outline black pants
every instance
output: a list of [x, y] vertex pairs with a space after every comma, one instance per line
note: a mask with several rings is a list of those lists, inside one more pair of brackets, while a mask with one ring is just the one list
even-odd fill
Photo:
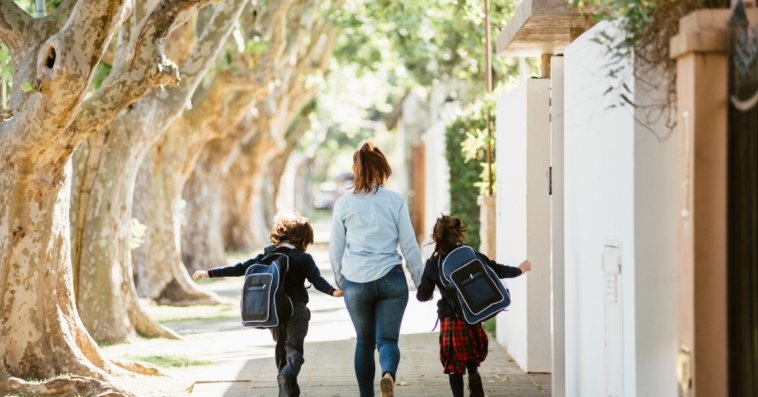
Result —
[[304, 302], [296, 302], [294, 306], [294, 311], [292, 317], [285, 323], [271, 330], [273, 337], [276, 342], [275, 353], [275, 360], [279, 372], [287, 373], [297, 377], [304, 362], [304, 340], [308, 331], [308, 323], [310, 319], [310, 313]]

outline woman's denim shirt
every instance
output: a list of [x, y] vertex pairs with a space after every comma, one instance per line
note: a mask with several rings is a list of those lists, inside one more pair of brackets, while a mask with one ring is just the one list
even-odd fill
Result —
[[[357, 283], [365, 283], [377, 280], [383, 277], [395, 266], [402, 263], [403, 256], [416, 287], [420, 285], [423, 272], [422, 258], [411, 222], [406, 202], [401, 194], [379, 187], [377, 193], [357, 194], [349, 192], [339, 198], [334, 205], [329, 253], [331, 265], [335, 275], [335, 281], [341, 290], [344, 278]], [[398, 252], [398, 245], [402, 253], [402, 257]]]

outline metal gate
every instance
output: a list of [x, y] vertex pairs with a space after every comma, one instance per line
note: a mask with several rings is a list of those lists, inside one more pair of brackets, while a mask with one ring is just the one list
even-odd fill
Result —
[[750, 27], [742, 0], [735, 7], [729, 23], [728, 64], [729, 71], [728, 148], [727, 248], [729, 383], [729, 393], [731, 397], [758, 396], [758, 26]]

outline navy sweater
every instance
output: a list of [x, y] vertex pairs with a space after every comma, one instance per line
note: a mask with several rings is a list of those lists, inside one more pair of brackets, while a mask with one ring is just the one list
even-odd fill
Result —
[[[420, 301], [427, 301], [433, 297], [433, 293], [436, 286], [444, 297], [437, 302], [438, 310], [438, 315], [440, 318], [455, 317], [453, 309], [445, 302], [446, 290], [440, 278], [438, 264], [439, 258], [433, 255], [426, 263], [421, 283], [417, 291], [417, 299]], [[497, 263], [478, 251], [479, 250], [475, 250], [479, 258], [483, 264], [493, 269], [499, 278], [513, 278], [521, 275], [521, 270], [517, 267], [506, 266]], [[440, 259], [444, 260], [444, 257]]]
[[244, 276], [247, 269], [264, 258], [274, 251], [280, 252], [288, 255], [290, 267], [284, 283], [284, 293], [294, 301], [300, 301], [308, 303], [309, 299], [308, 294], [304, 285], [306, 279], [319, 291], [333, 296], [333, 294], [336, 290], [323, 278], [311, 255], [303, 252], [285, 247], [277, 247], [272, 245], [266, 248], [263, 253], [252, 259], [232, 265], [214, 268], [209, 270], [208, 274], [210, 278]]

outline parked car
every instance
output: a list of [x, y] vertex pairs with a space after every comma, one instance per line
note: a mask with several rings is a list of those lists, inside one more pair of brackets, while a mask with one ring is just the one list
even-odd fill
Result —
[[333, 209], [335, 202], [337, 198], [337, 191], [338, 187], [337, 183], [333, 182], [325, 182], [320, 184], [314, 196], [314, 209]]

